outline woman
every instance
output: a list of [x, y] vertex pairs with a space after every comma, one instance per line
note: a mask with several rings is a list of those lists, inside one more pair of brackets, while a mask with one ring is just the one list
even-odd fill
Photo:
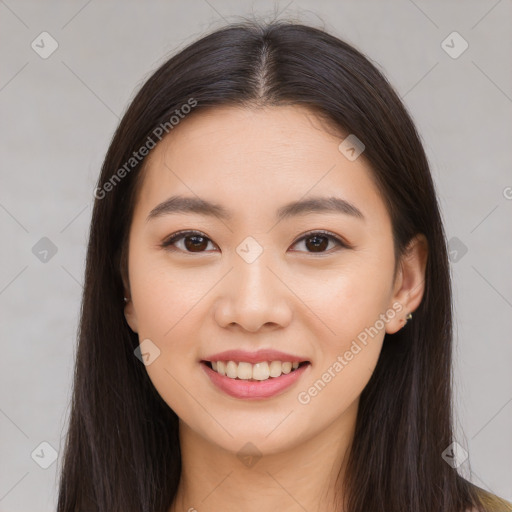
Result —
[[244, 23], [228, 26], [195, 42], [163, 64], [146, 82], [123, 117], [107, 153], [98, 185], [90, 234], [71, 416], [60, 486], [58, 510], [145, 511], [292, 510], [360, 512], [452, 512], [512, 510], [510, 504], [470, 484], [456, 472], [465, 459], [453, 436], [450, 381], [452, 330], [450, 275], [443, 227], [426, 156], [410, 116], [388, 82], [360, 51], [321, 30], [294, 23]]

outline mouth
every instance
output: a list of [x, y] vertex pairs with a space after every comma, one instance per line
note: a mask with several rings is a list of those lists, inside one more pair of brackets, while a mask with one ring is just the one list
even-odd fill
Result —
[[210, 361], [202, 360], [200, 364], [210, 381], [217, 390], [234, 398], [248, 400], [259, 400], [272, 398], [283, 393], [288, 390], [309, 372], [311, 367], [311, 362], [307, 361], [296, 362], [264, 361], [253, 364], [242, 361]]
[[207, 361], [203, 360], [201, 363], [220, 375], [227, 377], [234, 380], [240, 380], [252, 382], [260, 382], [272, 379], [277, 379], [283, 375], [287, 375], [294, 372], [300, 368], [312, 364], [308, 361], [296, 362], [264, 361], [254, 364], [242, 361]]

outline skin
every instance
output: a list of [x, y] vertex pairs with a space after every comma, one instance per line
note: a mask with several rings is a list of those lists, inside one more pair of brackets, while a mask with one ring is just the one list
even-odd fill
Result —
[[[394, 259], [391, 221], [363, 156], [351, 162], [337, 149], [342, 139], [327, 128], [313, 112], [297, 105], [257, 109], [224, 107], [196, 113], [182, 121], [148, 156], [130, 230], [126, 320], [141, 341], [149, 338], [161, 353], [146, 369], [157, 391], [179, 417], [183, 469], [176, 500], [168, 512], [196, 510], [200, 512], [278, 510], [282, 512], [334, 510], [336, 476], [343, 473], [354, 430], [360, 394], [374, 371], [385, 334], [401, 330], [408, 313], [416, 309], [422, 300], [428, 246], [423, 234], [415, 238], [393, 282]], [[198, 362], [208, 355], [234, 348], [254, 351], [260, 348], [271, 348], [302, 356], [312, 364], [300, 380], [282, 394], [262, 400], [243, 400], [228, 396], [212, 385]], [[307, 391], [348, 348], [358, 335], [398, 303], [401, 308], [331, 381], [308, 404], [298, 402], [298, 393]], [[365, 221], [338, 213], [309, 213], [275, 222], [275, 211], [285, 203], [313, 195], [341, 197], [356, 205], [365, 215]], [[150, 210], [174, 194], [203, 198], [220, 204], [233, 211], [233, 218], [227, 222], [195, 213], [168, 214], [146, 222]], [[174, 253], [160, 246], [173, 233], [186, 229], [202, 231], [208, 238], [198, 253], [185, 238], [174, 243]], [[302, 238], [306, 233], [327, 229], [352, 245], [346, 249], [327, 237], [328, 246], [315, 252], [314, 240]], [[235, 250], [250, 235], [264, 250], [256, 260], [248, 264]], [[249, 441], [262, 457], [254, 464], [246, 465], [236, 456]]]

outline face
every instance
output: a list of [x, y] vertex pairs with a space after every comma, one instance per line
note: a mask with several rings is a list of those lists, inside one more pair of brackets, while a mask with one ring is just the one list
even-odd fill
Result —
[[[375, 368], [385, 333], [392, 333], [403, 327], [405, 315], [421, 301], [421, 277], [425, 260], [413, 256], [393, 282], [394, 258], [391, 222], [363, 156], [349, 160], [338, 148], [342, 139], [329, 131], [311, 111], [295, 106], [261, 109], [217, 108], [187, 117], [149, 154], [130, 229], [128, 267], [129, 289], [125, 316], [132, 330], [136, 332], [148, 355], [146, 369], [157, 391], [186, 427], [211, 444], [236, 452], [250, 441], [264, 455], [296, 447], [335, 425], [354, 423], [359, 396]], [[178, 196], [216, 204], [216, 208], [179, 209], [184, 203], [165, 201]], [[285, 208], [293, 202], [320, 199], [316, 208]], [[208, 364], [223, 359], [231, 376], [222, 376]], [[302, 363], [294, 369], [272, 361]], [[246, 352], [215, 356], [230, 349]], [[271, 371], [280, 376], [265, 378]], [[270, 349], [286, 354], [271, 354]]]

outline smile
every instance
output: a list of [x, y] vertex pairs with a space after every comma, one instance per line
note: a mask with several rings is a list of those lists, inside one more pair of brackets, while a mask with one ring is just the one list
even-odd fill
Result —
[[297, 362], [266, 361], [253, 364], [248, 362], [224, 361], [214, 361], [210, 362], [205, 362], [215, 371], [219, 374], [233, 379], [263, 381], [272, 378], [277, 378], [284, 374], [288, 374], [298, 369], [300, 365], [307, 364], [307, 360], [301, 363]]
[[212, 383], [223, 392], [235, 398], [252, 399], [260, 399], [273, 397], [285, 391], [308, 371], [311, 365], [310, 361], [296, 362], [264, 361], [253, 364], [242, 361], [201, 361], [201, 365]]

